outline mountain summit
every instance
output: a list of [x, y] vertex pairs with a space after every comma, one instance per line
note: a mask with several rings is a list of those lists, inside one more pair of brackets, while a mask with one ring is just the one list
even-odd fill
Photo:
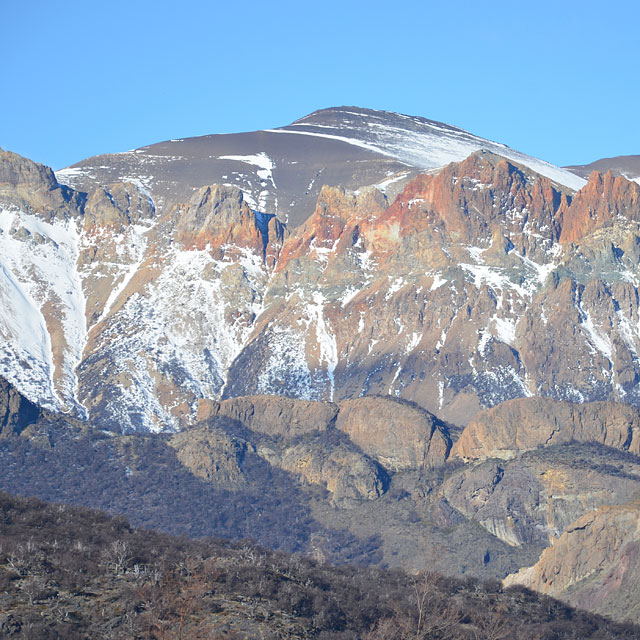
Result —
[[322, 185], [341, 186], [351, 190], [373, 184], [391, 197], [396, 197], [407, 181], [421, 171], [438, 168], [453, 161], [461, 161], [473, 152], [486, 149], [524, 165], [562, 185], [576, 190], [584, 185], [584, 180], [568, 171], [451, 126], [422, 118], [353, 107], [336, 107], [317, 111], [287, 126], [270, 130], [233, 134], [222, 134], [166, 141], [119, 154], [96, 156], [57, 172], [58, 181], [87, 192], [97, 185], [126, 181], [133, 182], [150, 194], [158, 205], [169, 206], [188, 200], [196, 189], [214, 183], [232, 185], [241, 189], [250, 207], [277, 215], [280, 220], [290, 226], [298, 226], [312, 213]]

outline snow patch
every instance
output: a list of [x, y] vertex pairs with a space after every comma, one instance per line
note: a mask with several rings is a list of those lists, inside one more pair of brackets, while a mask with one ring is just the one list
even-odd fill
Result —
[[[77, 381], [75, 370], [82, 357], [87, 337], [85, 314], [86, 302], [76, 267], [79, 251], [79, 233], [74, 220], [48, 223], [35, 216], [14, 209], [0, 211], [0, 266], [3, 283], [1, 299], [5, 307], [0, 325], [4, 340], [1, 351], [6, 355], [0, 370], [30, 399], [46, 407], [58, 410], [71, 408], [82, 413], [76, 394]], [[59, 328], [63, 329], [55, 348], [59, 349], [60, 361], [54, 361], [51, 333]], [[23, 364], [17, 368], [11, 357]]]
[[406, 281], [401, 277], [397, 277], [393, 282], [388, 288], [385, 296], [385, 300], [389, 300], [393, 295], [395, 293], [401, 289], [406, 285]]
[[299, 398], [309, 400], [316, 399], [313, 392], [313, 382], [306, 358], [306, 348], [304, 332], [292, 327], [284, 325], [271, 325], [267, 331], [266, 341], [269, 346], [269, 358], [258, 374], [257, 385], [257, 393], [264, 394], [272, 394], [280, 388], [282, 379], [286, 376], [287, 384], [287, 392]]
[[126, 247], [131, 262], [128, 267], [125, 264], [120, 267], [121, 273], [114, 282], [114, 286], [106, 302], [103, 310], [97, 322], [103, 321], [109, 314], [113, 305], [120, 295], [126, 288], [139, 269], [143, 261], [147, 244], [145, 234], [149, 229], [141, 225], [131, 225], [125, 232], [120, 240]]
[[[524, 165], [560, 184], [577, 190], [586, 184], [585, 180], [567, 170], [509, 148], [505, 145], [479, 137], [460, 129], [421, 118], [415, 118], [389, 112], [375, 113], [353, 113], [354, 118], [343, 118], [335, 126], [321, 125], [300, 121], [289, 127], [267, 130], [271, 133], [312, 136], [336, 140], [390, 157], [405, 164], [421, 169], [432, 169], [464, 159], [476, 151], [487, 150]], [[406, 121], [413, 123], [408, 128]]]
[[459, 266], [473, 276], [473, 283], [476, 288], [480, 288], [485, 283], [490, 287], [498, 291], [503, 291], [509, 289], [516, 291], [522, 297], [528, 297], [531, 295], [528, 289], [511, 281], [503, 269], [495, 268], [485, 265], [473, 265], [461, 263]]
[[[259, 167], [256, 173], [259, 178], [263, 183], [270, 182], [275, 191], [275, 183], [273, 177], [273, 170], [276, 166], [273, 160], [263, 151], [257, 154], [247, 155], [231, 155], [219, 156], [219, 159], [236, 161]], [[264, 189], [260, 191], [256, 205], [254, 200], [254, 206], [261, 211], [266, 211], [267, 205], [267, 199], [270, 193], [268, 189]], [[277, 209], [277, 200], [275, 206]]]
[[495, 316], [492, 319], [493, 325], [495, 329], [496, 337], [504, 343], [512, 346], [515, 342], [517, 320], [509, 318], [502, 318]]
[[330, 401], [333, 401], [335, 388], [334, 372], [338, 363], [338, 353], [335, 335], [331, 331], [329, 323], [325, 320], [324, 313], [324, 308], [326, 301], [320, 292], [314, 292], [312, 298], [314, 304], [308, 304], [307, 308], [311, 321], [315, 323], [316, 329], [316, 338], [319, 351], [319, 361], [326, 364], [330, 387]]
[[430, 292], [436, 290], [448, 282], [448, 280], [444, 279], [440, 274], [436, 274], [434, 277], [433, 282], [430, 288]]
[[577, 304], [576, 307], [579, 312], [581, 325], [585, 330], [592, 345], [606, 357], [611, 363], [613, 350], [609, 335], [599, 333], [589, 313], [582, 308], [581, 304]]
[[375, 185], [377, 189], [381, 191], [382, 193], [386, 193], [387, 189], [393, 184], [408, 177], [409, 172], [400, 172], [402, 173], [395, 174], [388, 178], [380, 182]]

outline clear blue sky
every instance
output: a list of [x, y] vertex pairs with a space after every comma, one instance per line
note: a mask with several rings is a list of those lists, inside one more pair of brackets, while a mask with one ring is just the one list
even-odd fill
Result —
[[0, 0], [1, 83], [0, 106], [0, 146], [58, 168], [99, 153], [120, 151], [171, 138], [282, 126], [320, 107], [354, 105], [418, 115], [452, 124], [558, 164], [586, 163], [605, 156], [640, 153], [640, 65], [639, 8], [637, 2], [545, 1], [532, 2], [329, 1], [311, 3], [293, 2], [136, 0], [104, 2]]

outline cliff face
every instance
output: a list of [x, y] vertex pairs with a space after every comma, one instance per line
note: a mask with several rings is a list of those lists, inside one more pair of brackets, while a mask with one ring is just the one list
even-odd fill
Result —
[[610, 171], [604, 174], [593, 171], [589, 177], [587, 185], [583, 187], [570, 204], [564, 202], [559, 213], [562, 229], [559, 240], [564, 243], [578, 242], [587, 235], [599, 228], [613, 226], [614, 222], [620, 218], [635, 222], [640, 221], [640, 185], [621, 176], [616, 176]]
[[[225, 400], [220, 403], [210, 402], [201, 405], [199, 415], [204, 423], [172, 438], [172, 445], [179, 450], [179, 458], [196, 473], [215, 479], [219, 469], [228, 475], [233, 473], [224, 469], [235, 468], [237, 455], [228, 455], [229, 444], [219, 445], [220, 433], [218, 428], [202, 425], [213, 424], [217, 420], [227, 420], [268, 438], [264, 441], [243, 444], [272, 465], [296, 475], [308, 483], [327, 488], [334, 501], [377, 499], [387, 491], [388, 474], [397, 471], [422, 471], [443, 466], [450, 448], [450, 436], [446, 426], [429, 413], [409, 404], [387, 398], [375, 397], [354, 399], [337, 404], [317, 401], [313, 402], [274, 396], [247, 396]], [[212, 437], [217, 444], [212, 446]]]
[[553, 445], [527, 453], [521, 453], [509, 460], [488, 460], [479, 464], [466, 465], [443, 483], [443, 494], [450, 505], [508, 544], [514, 546], [536, 545], [540, 548], [554, 544], [572, 522], [588, 511], [604, 505], [621, 504], [633, 498], [638, 488], [639, 461], [635, 456], [616, 453], [603, 447], [573, 443], [561, 446]]
[[637, 619], [640, 614], [638, 576], [640, 569], [640, 504], [636, 501], [621, 505], [605, 506], [584, 515], [571, 524], [555, 544], [544, 551], [536, 564], [507, 577], [504, 581], [506, 585], [520, 584], [555, 597], [559, 597], [575, 606], [585, 608], [621, 619]]
[[346, 400], [341, 403], [336, 422], [336, 428], [343, 432], [366, 453], [374, 458], [387, 469], [394, 471], [442, 466], [447, 458], [451, 444], [449, 435], [444, 426], [432, 415], [420, 408], [382, 398], [375, 397]]
[[16, 434], [20, 434], [26, 427], [40, 419], [43, 414], [42, 410], [28, 400], [3, 378], [0, 377], [0, 437], [7, 437]]
[[41, 219], [51, 222], [55, 220], [62, 221], [78, 215], [78, 209], [82, 207], [84, 200], [83, 195], [64, 185], [59, 184], [53, 172], [50, 168], [32, 161], [12, 152], [0, 149], [0, 199], [4, 206], [9, 206], [16, 209], [25, 209], [38, 215]]
[[224, 416], [243, 423], [250, 429], [267, 435], [293, 437], [320, 432], [325, 432], [334, 422], [338, 412], [338, 407], [332, 403], [307, 401], [276, 396], [250, 396], [222, 401], [217, 410], [211, 411], [210, 416]]
[[152, 220], [157, 213], [152, 200], [135, 184], [126, 182], [97, 187], [88, 197], [83, 210], [84, 211], [83, 222], [88, 234], [93, 233], [106, 236], [107, 232], [123, 233], [131, 224], [145, 224]]
[[[507, 237], [515, 236], [518, 246], [529, 254], [535, 249], [535, 237], [532, 232], [544, 231], [544, 237], [557, 240], [559, 229], [556, 213], [569, 201], [567, 194], [542, 175], [534, 179], [527, 169], [515, 165], [504, 158], [487, 152], [477, 152], [461, 162], [449, 165], [436, 175], [421, 175], [407, 185], [404, 191], [389, 208], [376, 226], [397, 224], [400, 237], [428, 230], [436, 234], [433, 244], [444, 246], [461, 243], [472, 246], [480, 246], [490, 241], [497, 227]], [[529, 233], [523, 234], [525, 225]]]

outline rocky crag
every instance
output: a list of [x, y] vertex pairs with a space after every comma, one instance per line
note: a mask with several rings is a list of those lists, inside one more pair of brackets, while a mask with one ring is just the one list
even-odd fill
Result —
[[520, 584], [545, 594], [559, 597], [575, 606], [580, 606], [622, 620], [640, 619], [638, 576], [640, 572], [639, 538], [640, 522], [640, 504], [636, 500], [621, 505], [603, 506], [582, 516], [569, 525], [555, 544], [544, 551], [536, 564], [509, 576], [504, 581], [506, 585]]

